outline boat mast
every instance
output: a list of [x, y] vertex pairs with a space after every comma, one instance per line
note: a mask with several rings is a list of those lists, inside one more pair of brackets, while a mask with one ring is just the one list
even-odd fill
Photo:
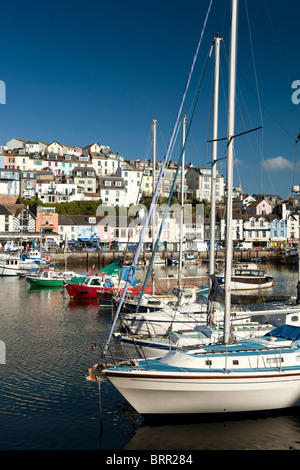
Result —
[[226, 236], [225, 259], [225, 304], [224, 327], [224, 343], [228, 345], [230, 337], [230, 325], [231, 303], [231, 282], [232, 260], [233, 253], [232, 240], [232, 205], [233, 183], [233, 164], [234, 142], [235, 120], [236, 77], [237, 61], [237, 37], [238, 15], [238, 0], [231, 0], [231, 21], [230, 44], [229, 91], [228, 104], [228, 119], [227, 142], [227, 195], [226, 218]]
[[182, 151], [181, 174], [181, 196], [180, 219], [180, 225], [179, 256], [179, 276], [178, 301], [181, 305], [182, 289], [182, 280], [183, 258], [183, 240], [182, 242], [183, 237], [184, 207], [184, 178], [185, 156], [185, 150], [186, 128], [186, 116], [182, 116], [182, 145], [183, 153]]
[[217, 169], [218, 129], [218, 118], [219, 98], [220, 56], [220, 43], [222, 40], [218, 35], [212, 40], [215, 48], [214, 78], [214, 93], [213, 112], [212, 151], [212, 159], [211, 182], [211, 204], [210, 223], [211, 229], [210, 234], [209, 275], [212, 276], [215, 271], [215, 232], [216, 210], [216, 185]]
[[[217, 33], [212, 43], [215, 49], [214, 72], [214, 87], [213, 110], [212, 148], [212, 158], [211, 181], [211, 201], [210, 224], [210, 236], [209, 259], [209, 284], [211, 290], [212, 284], [212, 277], [215, 272], [215, 236], [216, 214], [216, 185], [217, 171], [218, 129], [219, 92], [220, 72], [220, 44], [222, 40]], [[212, 322], [213, 306], [213, 301], [208, 301], [208, 321]]]
[[[152, 163], [153, 168], [152, 173], [153, 178], [152, 187], [153, 187], [152, 192], [152, 197], [153, 195], [155, 190], [156, 184], [156, 128], [157, 120], [153, 119], [152, 122], [153, 143], [153, 147], [152, 152], [153, 152]], [[155, 236], [155, 222], [156, 212], [154, 209], [152, 217], [152, 255], [153, 253], [156, 239]], [[154, 294], [155, 290], [155, 284], [154, 267], [152, 267], [152, 294]]]

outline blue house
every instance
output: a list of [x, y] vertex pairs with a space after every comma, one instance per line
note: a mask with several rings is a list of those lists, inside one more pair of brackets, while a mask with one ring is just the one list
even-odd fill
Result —
[[270, 246], [273, 247], [279, 247], [281, 248], [285, 246], [287, 242], [287, 228], [286, 221], [283, 219], [278, 218], [280, 217], [274, 217], [270, 222]]

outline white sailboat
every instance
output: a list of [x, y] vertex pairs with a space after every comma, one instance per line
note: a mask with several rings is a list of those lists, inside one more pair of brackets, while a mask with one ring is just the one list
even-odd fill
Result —
[[222, 345], [214, 344], [185, 352], [171, 351], [160, 359], [131, 361], [111, 366], [98, 364], [89, 370], [92, 378], [93, 369], [100, 370], [138, 412], [144, 415], [194, 414], [246, 412], [283, 409], [300, 406], [300, 328], [286, 326], [276, 329], [259, 339], [236, 342], [232, 342], [230, 336], [231, 293], [230, 289], [232, 250], [232, 192], [235, 98], [235, 90], [237, 57], [236, 53], [238, 9], [238, 0], [231, 0], [231, 23], [229, 101], [227, 146], [227, 175], [228, 181], [227, 206], [225, 300], [224, 338]]

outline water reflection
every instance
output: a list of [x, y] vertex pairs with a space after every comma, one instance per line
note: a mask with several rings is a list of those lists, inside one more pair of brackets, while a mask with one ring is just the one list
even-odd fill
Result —
[[[98, 449], [100, 424], [99, 411], [99, 394], [97, 385], [86, 381], [85, 376], [89, 367], [97, 362], [101, 353], [100, 342], [105, 345], [111, 327], [113, 311], [100, 308], [97, 302], [71, 301], [66, 291], [62, 289], [31, 289], [25, 279], [0, 278], [0, 339], [5, 343], [7, 355], [6, 364], [1, 367], [0, 449]], [[101, 408], [103, 423], [103, 436], [102, 449], [188, 449], [300, 449], [300, 413], [283, 416], [229, 421], [224, 419], [217, 422], [184, 422], [180, 419], [175, 423], [160, 422], [155, 424], [144, 421], [124, 400], [109, 382], [102, 382], [101, 387]], [[275, 277], [275, 283], [268, 293], [276, 295], [283, 294], [296, 295], [296, 289], [298, 273], [296, 269], [266, 265], [266, 271]], [[185, 269], [187, 274], [207, 281], [207, 264], [199, 267], [191, 265]], [[171, 275], [176, 279], [178, 268], [159, 267], [156, 271], [158, 278]], [[146, 271], [139, 270], [139, 276], [142, 280]], [[90, 347], [97, 344], [96, 351]]]
[[299, 433], [300, 421], [300, 414], [294, 414], [287, 416], [279, 416], [251, 419], [243, 419], [234, 421], [224, 420], [217, 422], [208, 422], [180, 423], [180, 420], [175, 424], [155, 424], [145, 422], [135, 433], [131, 440], [124, 446], [124, 450], [300, 450], [300, 437]]

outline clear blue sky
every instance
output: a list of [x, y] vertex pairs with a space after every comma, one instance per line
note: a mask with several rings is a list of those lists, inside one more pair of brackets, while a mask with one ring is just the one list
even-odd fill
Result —
[[[158, 120], [158, 158], [162, 159], [172, 130], [203, 23], [209, 0], [154, 0], [150, 2], [133, 0], [99, 1], [58, 0], [44, 1], [29, 0], [3, 4], [1, 10], [1, 30], [0, 53], [2, 66], [0, 77], [6, 84], [6, 105], [0, 105], [0, 143], [4, 144], [13, 137], [50, 142], [54, 140], [70, 145], [84, 146], [94, 142], [108, 146], [128, 159], [151, 157], [149, 142], [152, 118]], [[300, 184], [300, 172], [293, 173], [296, 137], [300, 134], [300, 105], [294, 105], [291, 100], [293, 80], [300, 80], [299, 28], [300, 0], [247, 0], [255, 67], [252, 60], [245, 0], [240, 0], [238, 63], [238, 99], [236, 127], [237, 133], [264, 124], [264, 130], [238, 139], [236, 146], [235, 184], [241, 183], [245, 193], [263, 192], [288, 196], [291, 183]], [[205, 143], [211, 136], [211, 112], [209, 107], [212, 73], [211, 61], [189, 136], [185, 158], [196, 166], [206, 166], [210, 158], [211, 147]], [[224, 51], [229, 49], [229, 0], [214, 0], [190, 91], [184, 110], [189, 120], [191, 101], [201, 74], [211, 40], [218, 31], [224, 39]], [[227, 75], [226, 54], [222, 53], [222, 74], [220, 116], [220, 137], [226, 137], [226, 115], [224, 95], [227, 96]], [[225, 143], [219, 145], [219, 157], [226, 155]], [[249, 87], [259, 95], [263, 104], [261, 108]], [[219, 168], [226, 175], [224, 161]], [[300, 160], [300, 147], [297, 156], [298, 168]], [[255, 70], [257, 74], [258, 90], [256, 86]], [[262, 159], [266, 165], [262, 172]], [[178, 158], [176, 151], [172, 158]]]

